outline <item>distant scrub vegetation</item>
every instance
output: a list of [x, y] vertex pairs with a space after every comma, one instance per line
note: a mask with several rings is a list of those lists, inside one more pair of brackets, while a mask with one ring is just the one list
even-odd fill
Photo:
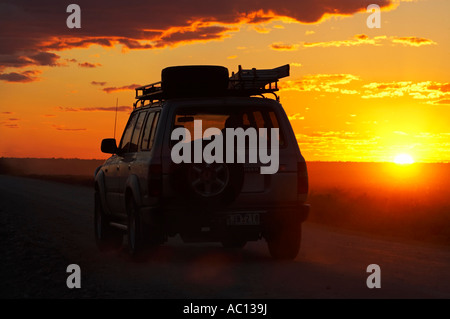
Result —
[[359, 231], [373, 234], [450, 245], [450, 178], [450, 164], [418, 164], [403, 166], [387, 163], [309, 163], [310, 181], [310, 192], [308, 201], [312, 209], [309, 220], [346, 229]]
[[[450, 245], [450, 174], [450, 164], [416, 164], [404, 166], [390, 163], [351, 163], [329, 162], [308, 162], [308, 168], [310, 187], [308, 201], [311, 205], [310, 221], [355, 231], [359, 231], [372, 234]], [[0, 174], [18, 175], [87, 186], [93, 186], [93, 174], [96, 167], [102, 164], [104, 160], [56, 159], [22, 159], [0, 158]]]

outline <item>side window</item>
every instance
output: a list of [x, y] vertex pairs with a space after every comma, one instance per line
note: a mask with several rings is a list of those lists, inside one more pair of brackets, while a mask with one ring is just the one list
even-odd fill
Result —
[[152, 129], [150, 137], [149, 145], [148, 149], [151, 149], [154, 143], [156, 132], [157, 127], [159, 118], [159, 112], [155, 114], [155, 117], [153, 122]]
[[144, 150], [150, 150], [152, 147], [154, 143], [155, 136], [159, 117], [159, 112], [153, 112], [155, 113], [150, 113], [146, 122], [145, 126], [142, 140], [141, 145], [141, 149]]
[[141, 149], [143, 150], [147, 150], [150, 137], [150, 134], [154, 117], [155, 113], [153, 112], [151, 112], [148, 116], [146, 121], [142, 138], [141, 143]]
[[119, 147], [120, 153], [127, 153], [131, 142], [131, 138], [136, 121], [137, 117], [137, 113], [134, 113], [129, 120], [127, 125], [122, 136], [121, 142]]
[[146, 112], [140, 112], [137, 119], [136, 123], [131, 140], [129, 151], [130, 152], [137, 152], [138, 150], [138, 143], [141, 131], [143, 124], [145, 118]]

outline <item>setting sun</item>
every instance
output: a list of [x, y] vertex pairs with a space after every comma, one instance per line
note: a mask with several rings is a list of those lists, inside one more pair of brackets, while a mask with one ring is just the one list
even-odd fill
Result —
[[404, 165], [408, 164], [412, 164], [414, 163], [414, 159], [408, 154], [398, 154], [394, 159], [394, 163]]

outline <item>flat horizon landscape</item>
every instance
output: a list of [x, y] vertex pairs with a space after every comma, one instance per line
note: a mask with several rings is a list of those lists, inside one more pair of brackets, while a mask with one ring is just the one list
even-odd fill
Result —
[[[447, 193], [450, 188], [450, 163], [416, 163], [408, 165], [400, 165], [393, 163], [345, 162], [307, 162], [310, 187], [308, 201], [311, 207], [310, 221], [349, 230], [406, 240], [412, 240], [450, 246], [450, 198]], [[91, 187], [93, 183], [93, 174], [96, 167], [102, 164], [105, 160], [60, 159], [11, 158], [0, 158], [0, 174], [22, 176]]]

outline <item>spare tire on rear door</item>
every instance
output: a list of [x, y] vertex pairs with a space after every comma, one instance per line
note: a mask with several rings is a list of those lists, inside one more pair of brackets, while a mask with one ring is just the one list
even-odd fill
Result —
[[[176, 164], [172, 163], [170, 184], [178, 199], [188, 206], [208, 208], [215, 207], [223, 207], [234, 201], [241, 191], [243, 185], [244, 175], [243, 163], [206, 163], [203, 158], [200, 163], [194, 163], [194, 154], [191, 154], [191, 159], [190, 163], [184, 163]], [[204, 141], [202, 149], [211, 141]], [[194, 149], [194, 142], [193, 140], [191, 148]], [[226, 157], [226, 150], [224, 149], [224, 157]]]
[[219, 66], [191, 65], [193, 66], [180, 66], [168, 67], [162, 70], [161, 76], [162, 84], [162, 89], [167, 99], [168, 98], [181, 98], [188, 97], [211, 96], [220, 96], [225, 95], [228, 88], [229, 78], [229, 73], [227, 67]]

